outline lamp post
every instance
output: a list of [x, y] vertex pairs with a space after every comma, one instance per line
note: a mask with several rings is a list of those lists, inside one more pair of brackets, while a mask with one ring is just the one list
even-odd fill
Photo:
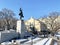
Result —
[[[31, 41], [31, 45], [33, 45], [33, 43], [32, 34], [30, 39]], [[30, 23], [30, 29], [33, 30], [32, 27], [33, 29], [33, 24]]]
[[33, 45], [33, 40], [31, 35], [31, 45]]

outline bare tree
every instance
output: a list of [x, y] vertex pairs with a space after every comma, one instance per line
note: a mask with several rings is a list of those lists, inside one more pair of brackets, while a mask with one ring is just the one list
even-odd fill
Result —
[[[0, 17], [2, 21], [2, 22], [0, 21], [1, 24], [3, 22], [5, 24], [3, 24], [3, 28], [5, 28], [9, 30], [11, 28], [15, 28], [16, 26], [17, 17], [16, 19], [15, 14], [12, 10], [9, 10], [5, 8], [1, 10], [3, 11], [0, 12]], [[2, 25], [1, 25], [1, 26], [2, 26]]]
[[0, 11], [0, 29], [1, 31], [4, 26], [3, 17], [3, 12]]
[[60, 22], [56, 20], [59, 20], [57, 18], [59, 17], [60, 13], [58, 12], [53, 12], [51, 13], [50, 13], [46, 21], [47, 27], [49, 27], [49, 29], [51, 32], [52, 36], [54, 36], [54, 34], [59, 28], [60, 30]]

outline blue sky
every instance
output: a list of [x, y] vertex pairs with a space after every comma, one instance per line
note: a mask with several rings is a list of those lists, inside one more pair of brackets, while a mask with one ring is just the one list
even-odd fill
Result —
[[55, 11], [59, 11], [60, 13], [60, 0], [0, 0], [0, 9], [1, 11], [4, 7], [5, 8], [13, 10], [16, 15], [17, 18], [19, 18], [18, 13], [19, 15], [19, 8], [21, 7], [23, 10], [24, 18], [25, 20], [30, 18], [31, 16], [35, 18], [40, 18], [46, 16], [47, 16], [48, 13]]

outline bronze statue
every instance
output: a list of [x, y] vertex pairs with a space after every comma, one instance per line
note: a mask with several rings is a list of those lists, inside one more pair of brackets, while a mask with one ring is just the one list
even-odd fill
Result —
[[21, 21], [23, 17], [24, 19], [23, 13], [21, 8], [20, 7], [20, 12], [19, 14]]

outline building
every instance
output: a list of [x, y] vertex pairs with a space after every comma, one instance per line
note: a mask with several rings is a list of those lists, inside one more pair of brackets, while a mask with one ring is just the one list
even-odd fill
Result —
[[46, 29], [46, 27], [44, 23], [37, 19], [34, 19], [32, 16], [29, 20], [25, 21], [25, 25], [27, 30], [30, 31], [32, 31], [30, 27], [33, 27], [34, 26], [36, 31], [40, 32], [42, 30]]

